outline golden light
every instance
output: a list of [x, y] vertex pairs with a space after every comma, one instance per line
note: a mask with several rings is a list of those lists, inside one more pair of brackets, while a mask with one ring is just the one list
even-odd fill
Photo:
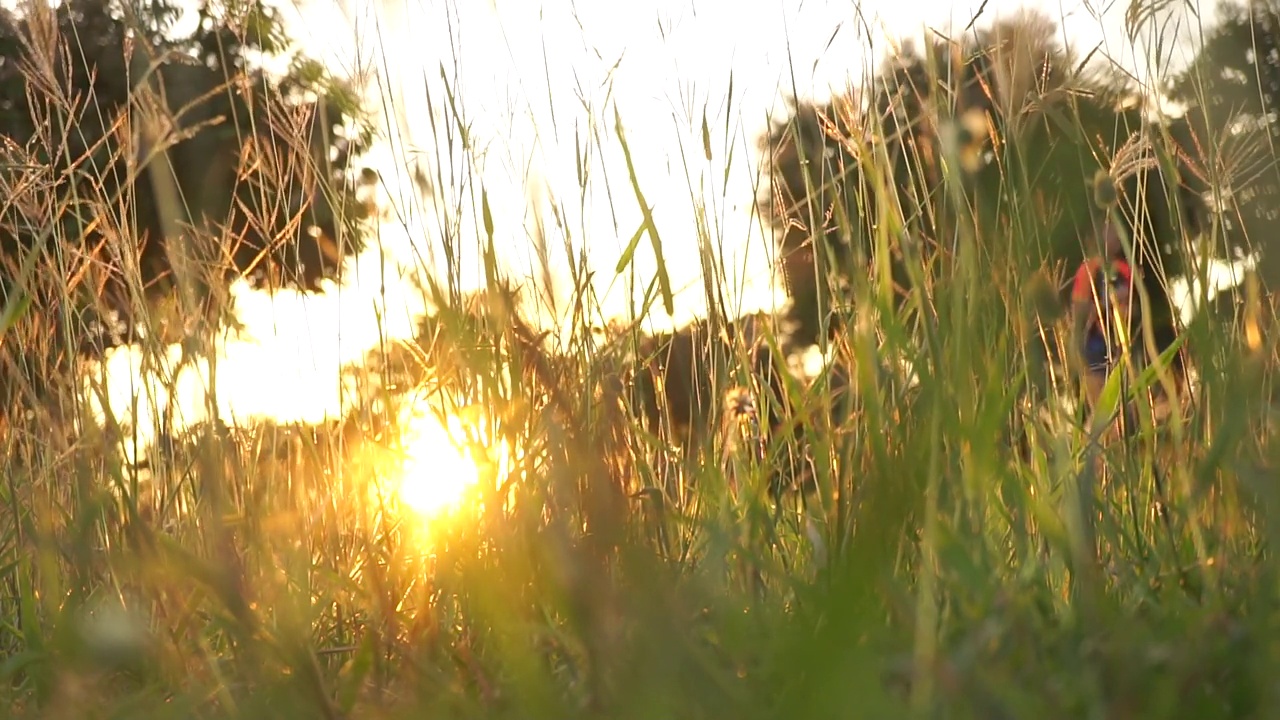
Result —
[[415, 393], [410, 402], [399, 411], [399, 436], [389, 472], [384, 473], [377, 492], [384, 500], [392, 496], [430, 535], [430, 528], [447, 519], [458, 520], [477, 518], [494, 491], [509, 475], [517, 458], [509, 443], [496, 435], [487, 414], [477, 405], [462, 407], [427, 399], [427, 393]]
[[458, 416], [449, 413], [443, 420], [431, 412], [416, 411], [408, 414], [401, 440], [403, 458], [399, 468], [398, 486], [395, 491], [402, 503], [424, 519], [432, 519], [456, 511], [480, 483], [482, 470], [475, 460], [465, 430]]

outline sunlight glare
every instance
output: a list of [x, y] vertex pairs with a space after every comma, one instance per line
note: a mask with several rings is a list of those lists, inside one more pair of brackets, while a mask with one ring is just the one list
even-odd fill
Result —
[[400, 468], [397, 492], [401, 501], [411, 510], [424, 519], [431, 519], [457, 510], [481, 480], [481, 469], [471, 456], [465, 432], [458, 417], [452, 414], [447, 415], [447, 424], [433, 414], [421, 412], [411, 412], [406, 422], [402, 442], [404, 457]]

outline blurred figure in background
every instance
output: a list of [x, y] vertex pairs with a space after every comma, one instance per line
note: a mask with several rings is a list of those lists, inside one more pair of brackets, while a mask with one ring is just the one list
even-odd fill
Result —
[[1072, 288], [1072, 313], [1073, 347], [1080, 355], [1090, 413], [1096, 405], [1108, 376], [1126, 349], [1135, 363], [1140, 359], [1140, 344], [1134, 341], [1134, 329], [1139, 327], [1139, 309], [1131, 302], [1134, 286], [1132, 269], [1126, 258], [1118, 230], [1113, 220], [1107, 217], [1099, 234], [1102, 254], [1088, 257], [1077, 270]]

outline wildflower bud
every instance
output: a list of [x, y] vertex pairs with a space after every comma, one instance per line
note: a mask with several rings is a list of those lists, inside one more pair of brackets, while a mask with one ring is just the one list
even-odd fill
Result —
[[1114, 180], [1106, 170], [1100, 169], [1095, 174], [1093, 181], [1093, 189], [1094, 201], [1099, 209], [1108, 210], [1115, 206], [1119, 197]]

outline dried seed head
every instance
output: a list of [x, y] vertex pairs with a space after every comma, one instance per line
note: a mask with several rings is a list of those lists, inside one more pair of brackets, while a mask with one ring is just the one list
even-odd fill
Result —
[[[730, 458], [737, 456], [739, 460], [753, 459], [758, 462], [764, 460], [764, 438], [762, 437], [757, 404], [749, 391], [741, 387], [734, 387], [726, 392], [723, 405], [724, 415], [721, 422], [724, 457], [721, 462], [729, 462]], [[736, 479], [732, 479], [730, 484], [736, 484]]]
[[755, 418], [757, 414], [756, 404], [750, 393], [743, 387], [734, 387], [726, 392], [724, 400], [724, 410], [730, 419], [736, 421], [742, 421]]
[[1037, 319], [1044, 325], [1050, 325], [1061, 318], [1063, 311], [1059, 295], [1053, 283], [1045, 272], [1041, 270], [1033, 274], [1024, 288], [1024, 306], [1032, 319]]
[[1095, 173], [1093, 180], [1093, 188], [1094, 202], [1099, 209], [1110, 210], [1118, 202], [1118, 192], [1114, 180], [1106, 170], [1100, 169]]

